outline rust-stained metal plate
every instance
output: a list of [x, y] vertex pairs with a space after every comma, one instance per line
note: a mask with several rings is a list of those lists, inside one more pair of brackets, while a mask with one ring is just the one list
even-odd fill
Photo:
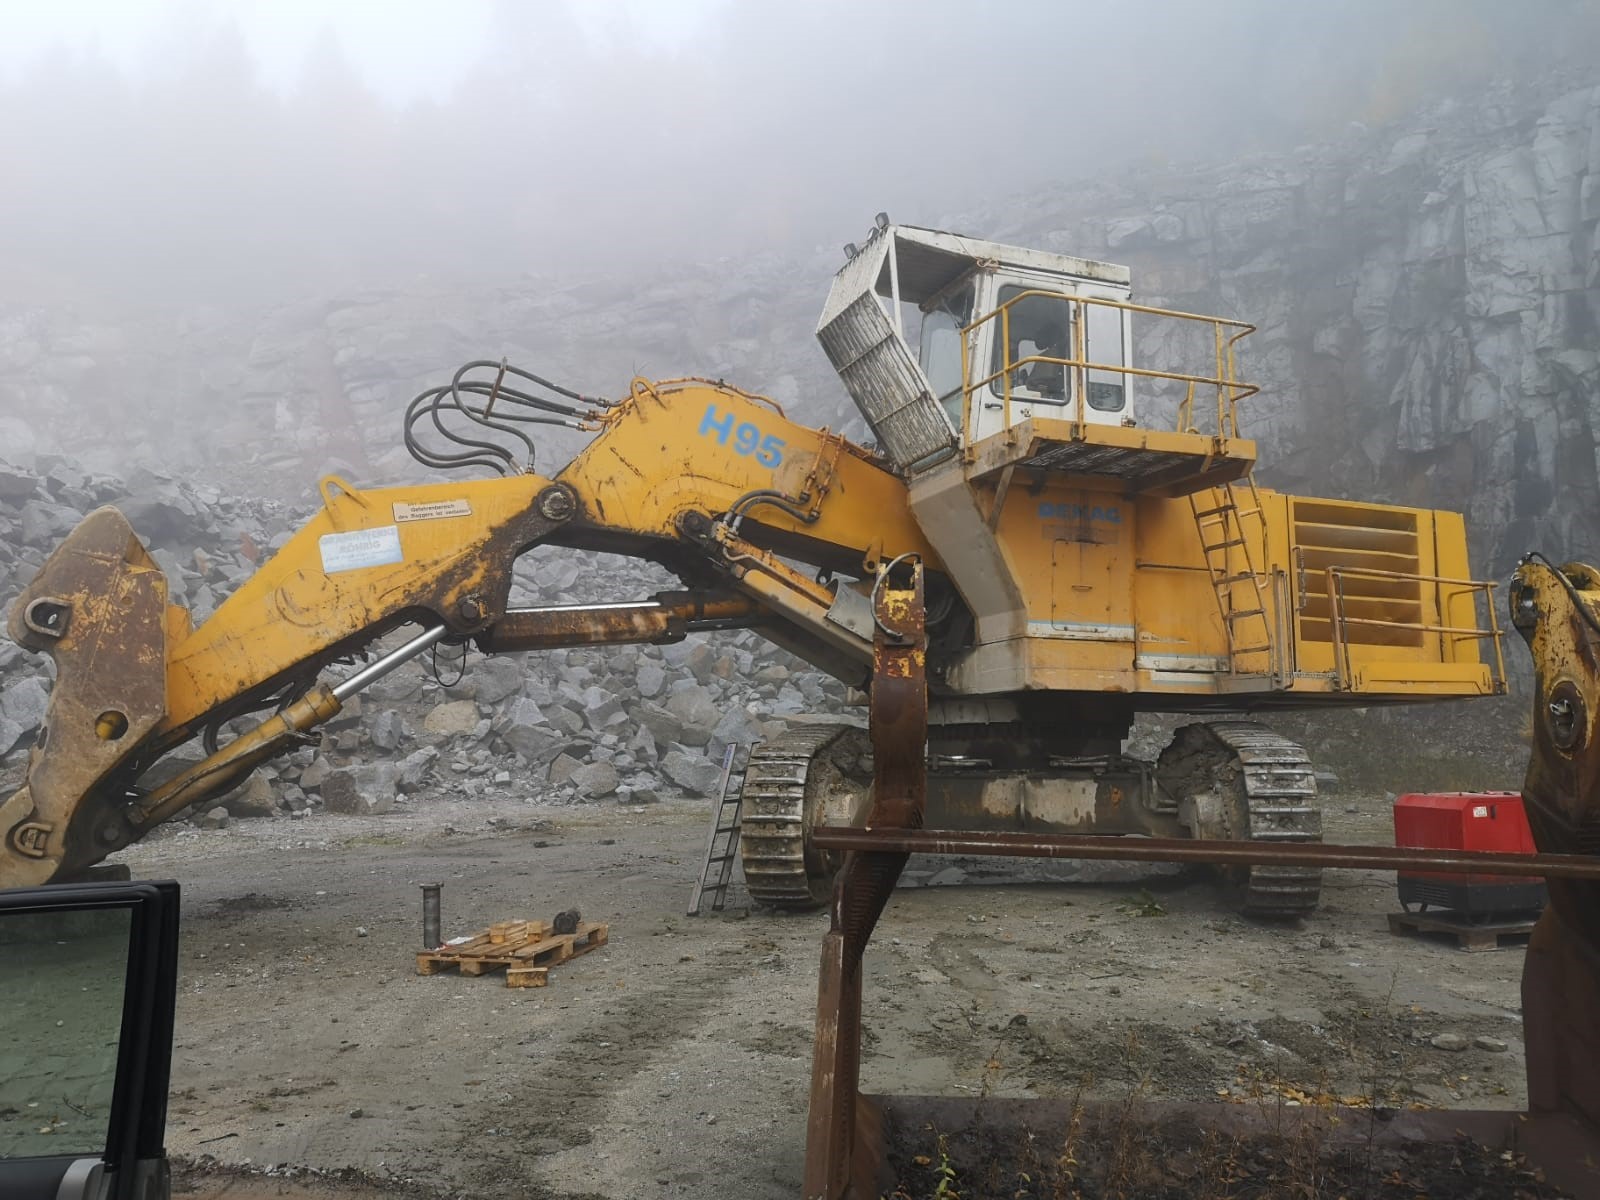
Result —
[[96, 791], [165, 716], [167, 581], [120, 512], [106, 506], [88, 515], [57, 549], [11, 608], [7, 630], [21, 645], [52, 657], [57, 673], [39, 743], [31, 751], [26, 785], [0, 805], [0, 887], [45, 883], [61, 872], [94, 861], [100, 821], [121, 819]]
[[[862, 987], [862, 955], [907, 859], [905, 853], [851, 853], [840, 875], [822, 955], [804, 1178], [804, 1196], [829, 1200], [875, 1196], [882, 1159], [881, 1123], [876, 1105], [859, 1095]], [[875, 770], [873, 800], [867, 819], [867, 828], [914, 829], [921, 826], [926, 799], [927, 706], [925, 612], [922, 564], [912, 563], [910, 585], [898, 588], [885, 570], [874, 589], [874, 672], [869, 694]]]

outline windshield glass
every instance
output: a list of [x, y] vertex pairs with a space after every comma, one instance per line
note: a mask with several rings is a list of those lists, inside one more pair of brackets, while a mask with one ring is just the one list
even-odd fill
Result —
[[971, 286], [949, 294], [923, 314], [920, 337], [919, 362], [936, 396], [946, 411], [953, 428], [960, 430], [962, 410], [961, 331], [970, 320], [973, 298]]
[[131, 913], [126, 907], [93, 910], [18, 912], [0, 922], [0, 952], [6, 964], [4, 987], [0, 989], [0, 1158], [64, 1155], [98, 1156], [106, 1152], [111, 1104], [118, 1063]]

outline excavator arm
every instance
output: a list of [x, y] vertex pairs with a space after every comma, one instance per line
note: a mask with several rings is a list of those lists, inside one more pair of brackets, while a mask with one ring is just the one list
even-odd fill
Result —
[[[123, 516], [111, 507], [91, 513], [51, 556], [10, 612], [9, 631], [19, 644], [52, 657], [57, 672], [44, 728], [30, 755], [25, 784], [0, 806], [0, 886], [28, 885], [73, 876], [186, 808], [229, 791], [264, 760], [298, 746], [365, 685], [440, 642], [467, 642], [493, 654], [589, 644], [678, 640], [691, 630], [751, 625], [849, 683], [864, 680], [872, 660], [871, 582], [880, 564], [911, 553], [936, 572], [939, 565], [904, 504], [904, 484], [866, 451], [831, 433], [795, 424], [773, 402], [715, 383], [693, 380], [656, 384], [637, 379], [626, 399], [584, 414], [597, 436], [553, 478], [523, 468], [505, 476], [365, 491], [335, 477], [321, 481], [321, 509], [199, 626], [168, 599], [167, 581]], [[515, 561], [540, 544], [609, 552], [659, 561], [689, 589], [630, 604], [509, 610]], [[158, 783], [152, 766], [196, 736], [209, 752], [201, 761]], [[408, 626], [409, 638], [341, 679], [323, 680], [328, 667], [363, 658], [378, 640]], [[218, 745], [223, 726], [264, 713], [231, 741]], [[489, 404], [462, 410], [478, 424], [498, 428]], [[446, 456], [418, 455], [432, 465], [464, 465]]]

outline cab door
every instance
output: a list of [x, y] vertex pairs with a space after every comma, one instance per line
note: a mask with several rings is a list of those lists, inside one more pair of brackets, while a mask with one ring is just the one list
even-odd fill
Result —
[[167, 1200], [171, 1191], [164, 1136], [171, 1053], [177, 957], [178, 888], [175, 883], [56, 885], [0, 892], [0, 1195], [10, 1200]]

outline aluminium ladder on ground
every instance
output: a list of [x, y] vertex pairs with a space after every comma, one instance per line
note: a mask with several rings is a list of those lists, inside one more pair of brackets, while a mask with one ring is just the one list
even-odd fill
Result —
[[712, 911], [723, 910], [734, 861], [738, 854], [743, 787], [742, 780], [735, 786], [733, 782], [735, 758], [739, 747], [737, 743], [730, 743], [725, 750], [717, 796], [702, 869], [694, 886], [688, 916], [700, 916], [704, 898], [710, 894]]

